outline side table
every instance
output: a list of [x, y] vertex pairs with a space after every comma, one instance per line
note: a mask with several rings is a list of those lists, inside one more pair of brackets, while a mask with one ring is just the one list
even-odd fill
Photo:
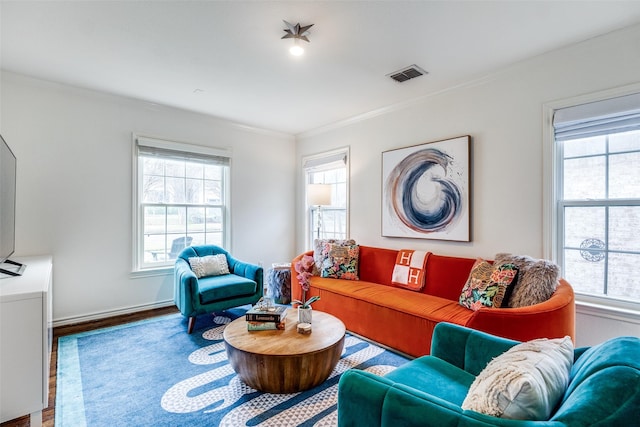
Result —
[[291, 301], [291, 271], [290, 264], [274, 264], [267, 272], [267, 296], [273, 299], [277, 304], [289, 304]]

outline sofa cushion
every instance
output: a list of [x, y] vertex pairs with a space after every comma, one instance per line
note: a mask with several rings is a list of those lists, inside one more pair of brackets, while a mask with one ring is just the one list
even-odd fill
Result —
[[257, 290], [257, 283], [250, 279], [233, 274], [226, 274], [228, 275], [212, 276], [203, 278], [198, 280], [198, 293], [201, 304], [205, 304], [231, 298], [254, 294]]
[[391, 285], [392, 272], [395, 265], [395, 261], [397, 257], [397, 250], [364, 246], [361, 245], [359, 249], [359, 280], [386, 285]]
[[424, 286], [426, 265], [430, 252], [402, 249], [398, 253], [392, 276], [392, 284], [414, 291], [420, 291]]
[[189, 263], [193, 272], [197, 278], [212, 276], [216, 276], [230, 273], [227, 261], [225, 254], [219, 254], [215, 255], [209, 255], [201, 257], [189, 257]]
[[[323, 279], [312, 276], [311, 285], [320, 291], [320, 295], [330, 292], [345, 296], [355, 301], [362, 301], [368, 303], [378, 311], [400, 312], [435, 322], [443, 321], [465, 325], [474, 314], [474, 312], [462, 307], [455, 301], [429, 295], [425, 295], [390, 286], [386, 286], [375, 283], [361, 281], [351, 281], [347, 282], [337, 279]], [[414, 333], [412, 330], [407, 332]]]
[[425, 280], [425, 286], [422, 291], [424, 293], [437, 296], [458, 302], [461, 291], [467, 280], [470, 272], [476, 260], [475, 258], [464, 258], [445, 256], [435, 254], [431, 254], [429, 258]]
[[475, 376], [457, 367], [438, 358], [430, 356], [423, 356], [401, 366], [385, 375], [385, 378], [397, 383], [419, 390], [452, 403], [458, 406], [462, 404], [467, 394], [468, 390], [475, 378]]
[[316, 240], [316, 250], [314, 250], [314, 260], [316, 260], [316, 265], [319, 269], [319, 276], [325, 278], [334, 278], [350, 280], [359, 280], [358, 275], [359, 246], [353, 240], [349, 241], [328, 241]]
[[462, 405], [463, 410], [471, 410], [493, 416], [510, 419], [533, 420], [548, 420], [552, 411], [562, 397], [567, 387], [574, 356], [573, 344], [569, 336], [564, 338], [550, 339], [537, 339], [519, 344], [492, 360], [482, 372], [475, 379]]
[[540, 303], [549, 299], [556, 290], [560, 273], [559, 267], [553, 262], [541, 259], [537, 259], [527, 256], [513, 255], [504, 253], [500, 253], [496, 255], [494, 262], [498, 264], [508, 263], [513, 264], [518, 268], [519, 272], [518, 277], [507, 303], [510, 308], [524, 307]]
[[512, 284], [516, 279], [518, 272], [517, 268], [512, 264], [491, 264], [479, 258], [470, 272], [468, 280], [463, 288], [459, 298], [459, 302], [462, 306], [476, 311], [482, 307], [492, 307], [499, 308], [503, 306], [503, 301], [508, 294]]

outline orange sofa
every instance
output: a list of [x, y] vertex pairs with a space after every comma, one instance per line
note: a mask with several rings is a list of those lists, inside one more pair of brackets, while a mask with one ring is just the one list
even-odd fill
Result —
[[[424, 288], [419, 293], [391, 285], [392, 273], [396, 262], [397, 250], [370, 247], [360, 245], [358, 281], [324, 278], [313, 276], [310, 281], [310, 289], [307, 297], [317, 295], [322, 297], [312, 305], [314, 309], [329, 313], [341, 319], [350, 331], [414, 357], [430, 354], [431, 339], [434, 328], [440, 322], [453, 323], [507, 338], [523, 341], [544, 337], [553, 338], [569, 335], [575, 340], [575, 303], [573, 290], [565, 280], [561, 278], [555, 293], [545, 302], [521, 308], [483, 308], [473, 311], [459, 305], [458, 299], [476, 259], [444, 256], [431, 254], [427, 263]], [[296, 277], [295, 264], [304, 255], [313, 255], [313, 250], [297, 256], [292, 263], [292, 299], [301, 299], [302, 290]]]

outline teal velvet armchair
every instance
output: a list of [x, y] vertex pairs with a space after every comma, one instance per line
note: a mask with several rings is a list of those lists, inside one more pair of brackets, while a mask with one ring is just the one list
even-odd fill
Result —
[[468, 410], [462, 410], [461, 406], [474, 379], [490, 361], [519, 343], [456, 325], [441, 323], [436, 326], [433, 336], [431, 355], [417, 358], [382, 377], [364, 371], [352, 369], [344, 373], [339, 381], [338, 402], [338, 427], [373, 426], [397, 427], [426, 426], [458, 427], [475, 426], [548, 426], [617, 426], [638, 425], [640, 414], [640, 339], [636, 337], [619, 337], [590, 348], [574, 349], [574, 362], [569, 375], [569, 384], [563, 396], [547, 421], [527, 421], [503, 419]]
[[[248, 304], [255, 304], [263, 295], [263, 271], [262, 267], [237, 260], [224, 249], [214, 245], [204, 245], [200, 246], [190, 246], [181, 251], [176, 260], [174, 270], [174, 302], [184, 316], [188, 318], [187, 332], [192, 333], [197, 315], [210, 313]], [[228, 274], [197, 278], [190, 265], [188, 258], [224, 254], [226, 258], [229, 270]]]

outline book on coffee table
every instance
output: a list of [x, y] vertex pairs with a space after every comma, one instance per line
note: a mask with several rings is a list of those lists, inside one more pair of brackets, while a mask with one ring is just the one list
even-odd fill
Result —
[[277, 330], [285, 330], [286, 325], [284, 320], [280, 322], [274, 322], [252, 321], [247, 321], [247, 331], [254, 331]]
[[246, 312], [245, 317], [246, 321], [259, 322], [271, 322], [280, 323], [285, 319], [287, 311], [290, 306], [280, 305], [275, 305], [266, 310], [262, 308], [258, 308], [255, 306]]
[[291, 266], [291, 263], [273, 263], [272, 265], [272, 269], [277, 270], [290, 270]]

